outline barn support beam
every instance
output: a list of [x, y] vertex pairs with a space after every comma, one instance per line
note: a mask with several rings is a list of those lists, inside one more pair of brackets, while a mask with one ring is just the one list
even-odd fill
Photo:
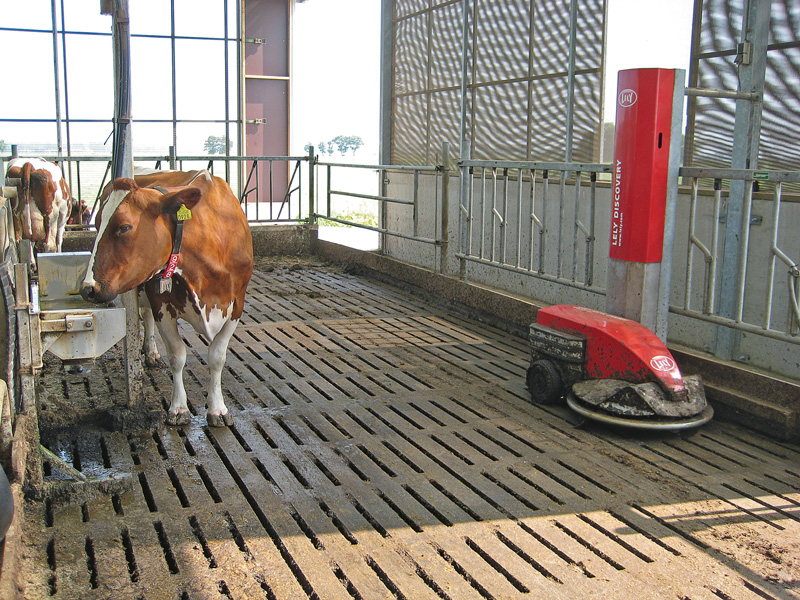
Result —
[[[731, 169], [757, 169], [763, 93], [766, 79], [767, 47], [769, 39], [771, 7], [771, 0], [748, 0], [745, 4], [742, 27], [741, 45], [751, 45], [750, 58], [737, 59], [737, 69], [739, 81], [738, 91], [750, 95], [736, 100], [734, 132]], [[741, 315], [737, 314], [737, 285], [745, 271], [747, 258], [746, 248], [751, 224], [745, 217], [749, 210], [747, 204], [752, 196], [745, 180], [731, 180], [725, 225], [722, 236], [721, 270], [718, 314], [723, 317], [741, 320]], [[715, 344], [715, 356], [723, 360], [735, 360], [747, 362], [748, 358], [740, 351], [741, 332], [721, 325], [717, 330]]]
[[[112, 178], [123, 177], [133, 178], [132, 119], [130, 44], [130, 27], [128, 7], [128, 0], [102, 0], [101, 13], [111, 15], [114, 51], [115, 109], [114, 116], [114, 144], [112, 160]], [[126, 336], [124, 342], [124, 353], [126, 368], [127, 390], [127, 409], [140, 408], [143, 404], [143, 394], [142, 383], [143, 371], [140, 350], [142, 342], [139, 332], [139, 305], [136, 289], [122, 295], [122, 302], [126, 310]]]

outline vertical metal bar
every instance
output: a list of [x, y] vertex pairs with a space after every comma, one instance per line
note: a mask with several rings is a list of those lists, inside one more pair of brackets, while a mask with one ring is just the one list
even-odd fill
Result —
[[506, 253], [508, 210], [508, 183], [509, 179], [508, 174], [508, 169], [504, 167], [503, 176], [503, 212], [500, 225], [501, 229], [501, 257], [500, 261], [502, 264], [506, 264]]
[[533, 263], [534, 257], [534, 231], [536, 227], [539, 231], [539, 245], [541, 245], [541, 224], [536, 216], [535, 193], [535, 188], [536, 184], [535, 177], [535, 170], [530, 168], [531, 187], [529, 197], [529, 204], [530, 210], [529, 215], [530, 243], [529, 270], [534, 271]]
[[440, 273], [448, 269], [449, 257], [449, 240], [450, 236], [449, 225], [449, 197], [450, 159], [449, 142], [442, 142], [442, 193], [440, 227], [441, 227], [439, 237], [441, 244], [439, 251], [440, 257]]
[[273, 164], [273, 160], [269, 158], [268, 162], [269, 168], [269, 195], [268, 199], [269, 209], [269, 219], [273, 220], [274, 189]]
[[557, 248], [557, 276], [561, 278], [563, 274], [562, 263], [562, 237], [565, 218], [565, 206], [566, 184], [566, 171], [560, 171], [559, 194], [559, 218], [556, 238]]
[[[224, 92], [225, 96], [224, 103], [225, 107], [224, 111], [225, 115], [225, 156], [230, 157], [230, 102], [229, 77], [228, 18], [228, 0], [223, 1], [224, 53]], [[226, 181], [230, 182], [230, 163], [227, 159], [225, 162], [225, 177]]]
[[692, 181], [691, 197], [690, 201], [688, 235], [689, 239], [687, 253], [687, 261], [684, 300], [684, 308], [690, 311], [691, 301], [691, 294], [693, 275], [693, 262], [694, 244], [693, 240], [695, 236], [696, 210], [698, 191], [698, 178], [694, 177]]
[[769, 262], [767, 290], [763, 325], [764, 329], [770, 329], [772, 306], [776, 255], [774, 250], [777, 248], [779, 227], [779, 219], [781, 203], [782, 182], [777, 182], [773, 198], [773, 221]]
[[[522, 234], [523, 223], [522, 214], [522, 202], [523, 174], [523, 170], [519, 168], [517, 178], [517, 197], [516, 201], [517, 207], [516, 247], [516, 260], [515, 265], [517, 268], [521, 268]], [[531, 245], [532, 243], [532, 236], [531, 238]]]
[[[690, 56], [691, 60], [689, 70], [688, 87], [699, 87], [699, 57], [701, 49], [702, 16], [704, 0], [694, 0]], [[687, 101], [687, 111], [688, 119], [684, 137], [685, 141], [683, 156], [684, 156], [684, 164], [688, 166], [693, 164], [694, 152], [695, 122], [696, 108], [698, 100], [698, 96], [688, 96]]]
[[331, 167], [329, 164], [327, 167], [327, 189], [326, 193], [327, 205], [327, 216], [332, 216], [331, 213]]
[[419, 170], [414, 169], [413, 174], [413, 234], [416, 238], [418, 235], [419, 213], [418, 203], [419, 199], [418, 187], [419, 189]]
[[528, 161], [532, 158], [532, 149], [533, 131], [534, 125], [532, 99], [534, 87], [534, 71], [535, 51], [534, 42], [535, 38], [534, 34], [535, 28], [535, 11], [537, 3], [532, 0], [528, 2], [529, 12], [529, 29], [528, 48], [526, 80], [527, 84], [526, 89], [526, 150], [525, 157]]
[[[491, 210], [490, 214], [491, 218], [489, 222], [490, 226], [490, 261], [495, 261], [496, 234], [496, 229], [495, 224], [496, 218], [499, 214], [496, 207], [497, 201], [497, 169], [492, 167], [492, 187]], [[500, 226], [502, 227], [502, 222]]]
[[480, 179], [481, 183], [480, 206], [480, 227], [479, 250], [479, 257], [484, 259], [484, 251], [485, 225], [486, 219], [485, 215], [486, 205], [486, 169], [481, 167], [481, 175]]
[[[115, 114], [113, 165], [112, 170], [114, 177], [133, 177], [132, 125], [131, 121], [132, 103], [130, 89], [131, 72], [130, 53], [130, 30], [128, 0], [114, 0], [114, 9], [112, 15], [112, 27], [114, 46]], [[140, 352], [141, 344], [139, 333], [139, 307], [137, 291], [133, 290], [122, 295], [122, 302], [126, 310], [126, 335], [124, 343], [124, 350], [126, 373], [127, 407], [133, 409], [140, 407], [144, 399], [142, 381], [143, 370]]]
[[[389, 216], [389, 207], [387, 202], [379, 202], [379, 227], [388, 228]], [[389, 194], [388, 193], [389, 178], [385, 169], [381, 169], [378, 173], [379, 180], [378, 184], [378, 188], [384, 196]], [[379, 247], [382, 251], [386, 249], [389, 238], [387, 234], [382, 231], [379, 235]]]
[[748, 181], [746, 188], [746, 196], [742, 218], [740, 237], [741, 248], [739, 258], [737, 272], [736, 309], [734, 318], [738, 322], [742, 322], [743, 316], [746, 278], [746, 273], [748, 262], [748, 256], [750, 232], [750, 222], [752, 209], [753, 187], [753, 181]]
[[168, 149], [168, 153], [169, 169], [174, 171], [177, 167], [177, 162], [176, 147], [171, 145]]
[[578, 0], [570, 0], [570, 24], [569, 47], [567, 83], [566, 131], [565, 162], [572, 162], [573, 156], [573, 113], [576, 61], [577, 29], [577, 24]]
[[707, 278], [708, 283], [706, 295], [707, 301], [707, 305], [705, 310], [707, 314], [713, 314], [716, 303], [717, 258], [720, 223], [720, 214], [722, 203], [722, 191], [721, 180], [717, 179], [714, 184], [714, 203], [712, 219], [712, 246], [710, 252], [711, 256], [707, 266], [708, 273]]
[[308, 195], [308, 218], [309, 222], [316, 224], [315, 209], [315, 199], [316, 187], [315, 176], [316, 166], [315, 153], [313, 145], [310, 145], [308, 153], [308, 186], [309, 190]]
[[[471, 157], [470, 137], [467, 128], [467, 115], [470, 105], [468, 98], [469, 84], [469, 45], [469, 0], [462, 0], [461, 79], [460, 83], [459, 146], [459, 158], [462, 162], [460, 177], [460, 209], [459, 213], [460, 247], [461, 252], [471, 256], [472, 236], [472, 169], [466, 163]], [[460, 274], [463, 280], [467, 279], [467, 261], [462, 259], [460, 266]], [[463, 211], [465, 202], [467, 198], [469, 207], [465, 215]]]
[[58, 40], [56, 20], [56, 0], [51, 0], [52, 37], [54, 66], [54, 85], [55, 101], [56, 121], [57, 133], [56, 131], [57, 147], [57, 152], [60, 157], [62, 153], [61, 116], [60, 106], [61, 108], [61, 101], [60, 86], [58, 74], [59, 70], [58, 51]]
[[253, 163], [253, 167], [255, 175], [255, 189], [256, 221], [260, 221], [260, 194], [261, 194], [259, 161], [254, 159]]
[[593, 171], [590, 175], [590, 190], [588, 234], [586, 241], [586, 258], [585, 281], [585, 285], [590, 286], [593, 284], [593, 273], [594, 249], [596, 240], [595, 231], [596, 201], [596, 193], [597, 173]]
[[[468, 199], [467, 222], [466, 232], [467, 236], [467, 247], [466, 254], [472, 257], [473, 237], [474, 207], [474, 197], [472, 181], [472, 168], [468, 166], [467, 171], [467, 191]], [[466, 260], [463, 264], [464, 268], [466, 265]]]
[[543, 183], [542, 204], [540, 232], [539, 261], [539, 273], [545, 273], [544, 263], [545, 255], [545, 247], [547, 243], [547, 238], [546, 234], [547, 230], [547, 203], [549, 188], [549, 170], [543, 170]]
[[579, 225], [580, 221], [579, 217], [580, 201], [580, 195], [582, 179], [582, 173], [579, 171], [575, 171], [575, 176], [574, 186], [575, 190], [574, 201], [573, 239], [572, 265], [571, 281], [576, 282], [577, 264], [577, 257], [578, 233], [580, 229]]
[[175, 0], [170, 0], [171, 20], [170, 18], [171, 62], [171, 75], [172, 111], [173, 146], [177, 148], [177, 114], [176, 71], [176, 45], [175, 22]]
[[394, 0], [381, 0], [380, 63], [380, 103], [379, 126], [380, 134], [379, 163], [383, 165], [393, 164], [391, 158], [392, 125], [391, 120], [393, 101], [393, 88], [392, 75], [394, 35], [393, 26]]
[[[244, 34], [244, 17], [243, 13], [244, 9], [244, 4], [243, 0], [236, 0], [237, 8], [236, 32], [237, 38], [236, 48], [237, 64], [237, 92], [238, 96], [237, 111], [237, 156], [246, 156], [245, 130], [244, 123], [245, 108], [246, 100], [245, 95], [246, 91], [244, 77], [244, 58], [242, 49]], [[237, 161], [237, 172], [240, 194], [244, 191], [245, 187], [242, 183], [245, 178], [246, 165], [245, 161]]]
[[[64, 111], [67, 148], [66, 155], [71, 157], [71, 127], [69, 107], [69, 98], [67, 68], [66, 35], [65, 30], [64, 0], [60, 0], [61, 12], [61, 39], [63, 62], [64, 106]], [[70, 167], [68, 183], [72, 187], [72, 182], [71, 178], [72, 174]], [[58, 64], [54, 64], [54, 73], [57, 69]], [[80, 191], [80, 186], [77, 187]]]
[[[731, 180], [722, 247], [719, 315], [736, 320], [740, 309], [736, 305], [739, 295], [738, 290], [741, 285], [736, 279], [737, 272], [741, 272], [743, 258], [740, 236], [745, 226], [749, 227], [749, 220], [744, 219], [744, 205], [748, 202], [745, 182], [739, 180]], [[747, 0], [743, 12], [742, 41], [752, 43], [751, 64], [738, 64], [739, 91], [753, 92], [762, 98], [765, 82], [767, 46], [769, 39], [770, 2], [759, 0]], [[741, 99], [736, 101], [733, 148], [731, 163], [731, 168], [758, 169], [758, 153], [762, 103]], [[728, 327], [717, 327], [715, 355], [723, 360], [736, 358], [741, 333]]]
[[685, 70], [677, 68], [674, 72], [672, 107], [672, 113], [670, 121], [670, 140], [668, 152], [667, 180], [661, 266], [659, 272], [658, 286], [655, 300], [656, 306], [655, 333], [666, 345], [667, 339], [675, 231], [677, 215], [678, 191], [679, 176], [681, 160], [685, 87]]

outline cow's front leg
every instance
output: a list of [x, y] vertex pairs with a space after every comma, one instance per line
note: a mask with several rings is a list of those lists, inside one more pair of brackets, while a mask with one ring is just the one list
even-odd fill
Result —
[[140, 291], [139, 295], [140, 313], [144, 327], [144, 336], [143, 351], [145, 359], [145, 365], [152, 368], [159, 365], [161, 358], [158, 350], [156, 338], [156, 328], [153, 313], [146, 294]]
[[158, 328], [166, 347], [169, 367], [172, 373], [173, 387], [171, 401], [166, 420], [167, 425], [187, 425], [190, 421], [190, 415], [187, 403], [187, 398], [183, 380], [183, 371], [186, 360], [186, 347], [178, 332], [178, 321], [166, 315], [158, 322]]
[[210, 378], [209, 382], [207, 420], [209, 426], [218, 427], [233, 424], [233, 419], [225, 405], [221, 387], [221, 375], [226, 361], [228, 344], [238, 324], [238, 320], [226, 322], [211, 342], [208, 353], [208, 363], [210, 371]]

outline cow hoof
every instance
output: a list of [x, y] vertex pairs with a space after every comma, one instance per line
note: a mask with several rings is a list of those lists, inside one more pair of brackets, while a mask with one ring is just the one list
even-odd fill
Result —
[[227, 413], [223, 415], [207, 415], [207, 422], [209, 426], [214, 427], [218, 427], [229, 426], [233, 425], [233, 419], [231, 413]]
[[190, 422], [190, 413], [188, 412], [168, 413], [165, 419], [167, 425], [175, 426], [188, 425]]
[[163, 363], [159, 354], [154, 356], [145, 356], [145, 366], [149, 368], [153, 368], [161, 366]]

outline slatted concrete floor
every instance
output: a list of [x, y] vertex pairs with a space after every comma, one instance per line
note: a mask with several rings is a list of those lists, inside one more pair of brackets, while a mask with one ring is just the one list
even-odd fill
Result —
[[[256, 271], [245, 316], [231, 344], [223, 382], [236, 426], [217, 430], [206, 427], [202, 384], [206, 379], [204, 341], [187, 329], [184, 334], [191, 347], [187, 379], [194, 418], [188, 427], [117, 433], [94, 427], [73, 427], [47, 443], [90, 476], [131, 473], [133, 490], [67, 505], [50, 502], [28, 506], [25, 598], [268, 599], [389, 599], [616, 598], [735, 599], [800, 597], [800, 472], [798, 447], [774, 442], [734, 426], [714, 422], [695, 436], [625, 434], [597, 426], [573, 427], [562, 409], [531, 406], [523, 385], [529, 353], [525, 341], [434, 306], [394, 288], [327, 267], [302, 263], [299, 268]], [[68, 380], [55, 368], [43, 375], [50, 399], [82, 396], [96, 407], [121, 394], [119, 360], [109, 356], [86, 377]], [[147, 396], [164, 406], [171, 390], [167, 370], [157, 369], [147, 374]]]

